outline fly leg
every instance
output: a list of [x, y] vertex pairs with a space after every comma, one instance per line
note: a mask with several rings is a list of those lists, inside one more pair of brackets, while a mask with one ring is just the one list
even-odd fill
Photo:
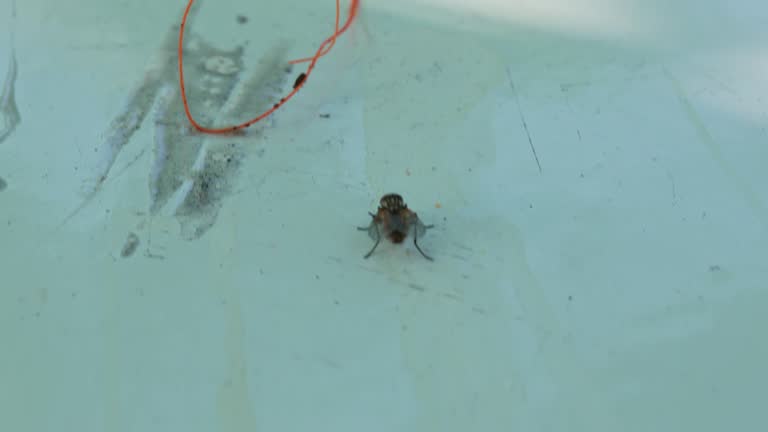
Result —
[[362, 231], [368, 231], [370, 235], [372, 228], [376, 227], [375, 228], [376, 235], [375, 239], [375, 243], [371, 250], [364, 256], [365, 259], [369, 258], [372, 254], [380, 242], [380, 234], [378, 224], [376, 224], [376, 215], [369, 213], [373, 220], [368, 227], [357, 227], [357, 230]]
[[364, 256], [364, 260], [365, 259], [369, 258], [377, 247], [380, 242], [380, 232], [377, 224], [376, 227], [376, 240], [374, 245], [370, 251]]
[[425, 225], [427, 226], [423, 226], [423, 230], [418, 229], [414, 229], [414, 244], [417, 249], [422, 255], [422, 256], [430, 261], [433, 261], [433, 259], [422, 251], [417, 242], [419, 231], [425, 231], [430, 228], [434, 228], [434, 225]]

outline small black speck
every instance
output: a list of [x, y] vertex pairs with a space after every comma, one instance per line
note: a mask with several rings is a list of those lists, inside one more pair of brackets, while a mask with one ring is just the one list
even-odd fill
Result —
[[248, 18], [244, 15], [240, 14], [236, 16], [236, 20], [238, 24], [244, 24], [248, 22]]
[[529, 208], [532, 209], [533, 209], [533, 205], [531, 204], [529, 204]]
[[322, 113], [318, 115], [320, 116], [318, 117], [325, 118], [330, 118], [331, 115], [327, 113]]
[[570, 294], [568, 297], [569, 302], [570, 301], [574, 300], [573, 299], [573, 298]]
[[721, 270], [721, 267], [718, 265], [710, 265], [709, 267], [709, 271], [712, 272], [716, 272]]

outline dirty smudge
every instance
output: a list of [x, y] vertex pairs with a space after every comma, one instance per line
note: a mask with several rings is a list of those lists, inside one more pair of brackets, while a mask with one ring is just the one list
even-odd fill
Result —
[[[228, 137], [207, 137], [197, 156], [197, 160], [186, 182], [179, 189], [179, 203], [174, 213], [181, 225], [181, 234], [184, 239], [191, 240], [199, 238], [212, 227], [216, 220], [224, 197], [233, 192], [238, 170], [246, 154], [242, 141]], [[286, 82], [286, 75], [284, 54], [288, 50], [284, 44], [279, 44], [261, 59], [259, 68], [236, 88], [218, 120], [227, 124], [235, 124], [247, 120], [241, 116], [264, 111], [279, 100], [279, 93]], [[246, 132], [250, 136], [259, 135], [265, 123], [253, 126]]]
[[122, 110], [111, 122], [103, 136], [103, 141], [95, 149], [98, 160], [94, 174], [85, 183], [85, 197], [81, 203], [65, 217], [59, 227], [63, 226], [87, 206], [98, 193], [107, 179], [119, 154], [140, 127], [150, 109], [163, 82], [174, 73], [174, 44], [176, 31], [171, 30], [166, 37], [160, 51], [146, 71], [142, 80], [128, 96], [127, 102]]
[[[154, 159], [149, 181], [151, 199], [150, 212], [155, 215], [162, 209], [177, 190], [182, 187], [199, 155], [205, 135], [190, 132], [184, 112], [180, 93], [175, 82], [169, 82], [161, 89], [155, 114]], [[238, 81], [240, 71], [243, 69], [243, 49], [239, 47], [231, 51], [219, 50], [195, 36], [189, 36], [189, 47], [185, 48], [185, 55], [191, 67], [186, 74], [192, 83], [200, 83], [187, 89], [187, 97], [190, 105], [202, 108], [196, 116], [202, 124], [211, 124], [223, 108]]]
[[[199, 238], [214, 224], [224, 198], [233, 192], [236, 176], [249, 147], [254, 144], [243, 139], [260, 137], [262, 129], [272, 124], [272, 117], [234, 135], [212, 136], [198, 133], [192, 129], [184, 112], [177, 76], [177, 54], [178, 26], [171, 29], [158, 54], [128, 99], [127, 103], [110, 124], [102, 142], [96, 150], [99, 162], [82, 203], [66, 217], [60, 228], [82, 210], [102, 188], [108, 177], [113, 177], [113, 166], [120, 152], [131, 140], [148, 115], [152, 118], [153, 136], [153, 159], [148, 174], [149, 210], [146, 215], [150, 220], [160, 212], [176, 218], [180, 225], [180, 235], [190, 241]], [[240, 123], [256, 113], [265, 111], [279, 100], [279, 94], [286, 90], [286, 45], [283, 41], [262, 57], [248, 78], [240, 80], [244, 69], [244, 48], [239, 46], [232, 49], [219, 49], [202, 39], [199, 35], [189, 34], [183, 47], [185, 56], [185, 72], [190, 84], [186, 89], [188, 101], [200, 123], [209, 126]], [[190, 14], [190, 20], [201, 3], [197, 2]]]

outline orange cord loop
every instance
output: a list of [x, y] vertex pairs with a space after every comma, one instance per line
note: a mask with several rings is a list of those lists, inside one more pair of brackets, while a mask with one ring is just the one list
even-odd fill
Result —
[[237, 125], [217, 128], [204, 127], [195, 121], [190, 111], [186, 95], [183, 68], [183, 40], [187, 18], [193, 4], [194, 0], [189, 0], [183, 15], [180, 28], [178, 47], [178, 60], [180, 91], [186, 116], [194, 128], [200, 132], [210, 134], [222, 134], [231, 133], [248, 127], [270, 115], [293, 97], [306, 82], [320, 57], [328, 54], [335, 43], [337, 37], [346, 32], [356, 17], [359, 9], [359, 0], [351, 0], [347, 21], [343, 27], [339, 28], [340, 12], [340, 0], [336, 0], [336, 15], [334, 33], [321, 44], [314, 56], [290, 61], [289, 64], [295, 64], [309, 62], [308, 69], [297, 78], [292, 91], [278, 102], [272, 108], [252, 119]]

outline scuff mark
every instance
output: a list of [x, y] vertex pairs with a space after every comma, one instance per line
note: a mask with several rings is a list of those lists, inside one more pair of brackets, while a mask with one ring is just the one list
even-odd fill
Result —
[[21, 117], [15, 99], [15, 84], [18, 73], [18, 67], [16, 57], [15, 38], [16, 4], [14, 0], [12, 3], [12, 20], [10, 40], [10, 48], [8, 69], [0, 96], [0, 116], [2, 119], [2, 128], [0, 128], [0, 143], [10, 136], [15, 129], [21, 122]]

